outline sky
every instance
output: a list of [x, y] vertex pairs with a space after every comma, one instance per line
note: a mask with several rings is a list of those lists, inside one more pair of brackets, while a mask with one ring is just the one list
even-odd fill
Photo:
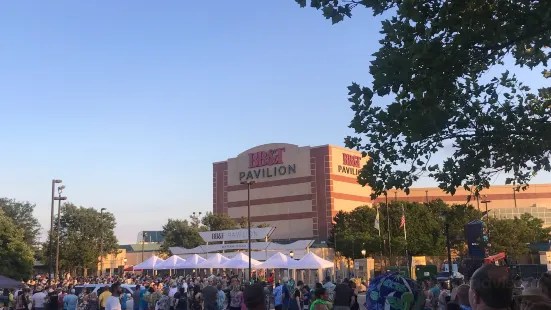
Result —
[[[343, 138], [353, 132], [347, 127], [353, 115], [347, 97], [347, 86], [353, 81], [365, 84], [372, 80], [367, 68], [378, 45], [381, 17], [373, 17], [367, 9], [355, 10], [353, 18], [334, 26], [314, 9], [300, 9], [294, 0], [266, 1], [168, 1], [156, 2], [141, 0], [96, 1], [3, 1], [0, 5], [0, 144], [0, 196], [36, 203], [35, 213], [45, 230], [49, 226], [51, 178], [62, 179], [66, 187], [64, 194], [71, 203], [113, 212], [117, 220], [116, 234], [121, 244], [136, 242], [138, 231], [159, 230], [168, 218], [186, 218], [193, 212], [206, 212], [212, 210], [212, 163], [232, 157], [256, 145], [278, 142], [313, 146], [326, 144], [343, 145]], [[433, 181], [422, 179], [417, 186], [434, 186]], [[547, 182], [547, 176], [538, 176], [535, 182]]]

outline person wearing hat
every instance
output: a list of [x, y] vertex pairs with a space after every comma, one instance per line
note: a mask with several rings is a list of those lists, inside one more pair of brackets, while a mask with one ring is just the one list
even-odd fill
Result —
[[32, 301], [33, 309], [36, 310], [44, 310], [46, 303], [47, 296], [45, 292], [44, 294], [43, 288], [41, 285], [37, 285], [35, 292], [36, 291], [32, 297]]

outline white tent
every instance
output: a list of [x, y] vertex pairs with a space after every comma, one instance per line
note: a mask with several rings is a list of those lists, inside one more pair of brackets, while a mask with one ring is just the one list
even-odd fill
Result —
[[176, 269], [176, 265], [180, 263], [184, 263], [185, 261], [184, 259], [176, 255], [173, 255], [164, 261], [159, 264], [156, 265], [154, 269], [161, 270]]
[[[244, 269], [248, 269], [249, 267], [249, 256], [248, 256], [243, 253], [238, 253], [238, 254], [234, 256], [234, 257], [223, 264], [221, 268], [229, 268]], [[261, 264], [260, 262], [254, 259], [251, 259], [251, 266], [256, 268], [257, 266]]]
[[295, 264], [296, 265], [290, 269], [311, 269], [330, 268], [334, 267], [334, 263], [321, 258], [313, 253], [311, 252], [310, 252]]
[[222, 255], [218, 253], [216, 253], [208, 258], [207, 260], [199, 264], [198, 264], [197, 268], [224, 268], [223, 264], [230, 260], [229, 259]]
[[198, 265], [199, 264], [207, 260], [205, 260], [205, 259], [196, 254], [192, 255], [193, 256], [188, 257], [186, 261], [176, 264], [175, 269], [192, 269], [197, 267]]
[[154, 255], [153, 255], [143, 262], [137, 265], [133, 266], [134, 271], [135, 270], [139, 270], [156, 269], [156, 265], [157, 266], [163, 262], [164, 262], [162, 259]]
[[287, 256], [279, 252], [278, 252], [272, 256], [263, 263], [256, 267], [258, 268], [273, 269], [279, 269], [277, 268], [286, 269], [292, 269], [297, 263], [298, 262]]

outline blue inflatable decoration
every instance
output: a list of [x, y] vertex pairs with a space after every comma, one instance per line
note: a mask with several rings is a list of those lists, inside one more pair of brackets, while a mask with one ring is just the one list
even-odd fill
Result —
[[366, 302], [364, 306], [369, 310], [410, 310], [422, 308], [424, 302], [423, 297], [423, 292], [414, 280], [404, 277], [397, 273], [387, 273], [371, 280], [366, 295]]

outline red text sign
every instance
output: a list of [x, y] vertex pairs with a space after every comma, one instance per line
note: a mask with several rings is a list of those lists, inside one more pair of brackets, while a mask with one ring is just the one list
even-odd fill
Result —
[[343, 154], [343, 165], [360, 168], [361, 157], [348, 154]]
[[283, 153], [285, 152], [285, 148], [278, 148], [276, 149], [271, 149], [267, 151], [261, 151], [253, 153], [248, 153], [249, 161], [249, 168], [253, 168], [283, 164]]

